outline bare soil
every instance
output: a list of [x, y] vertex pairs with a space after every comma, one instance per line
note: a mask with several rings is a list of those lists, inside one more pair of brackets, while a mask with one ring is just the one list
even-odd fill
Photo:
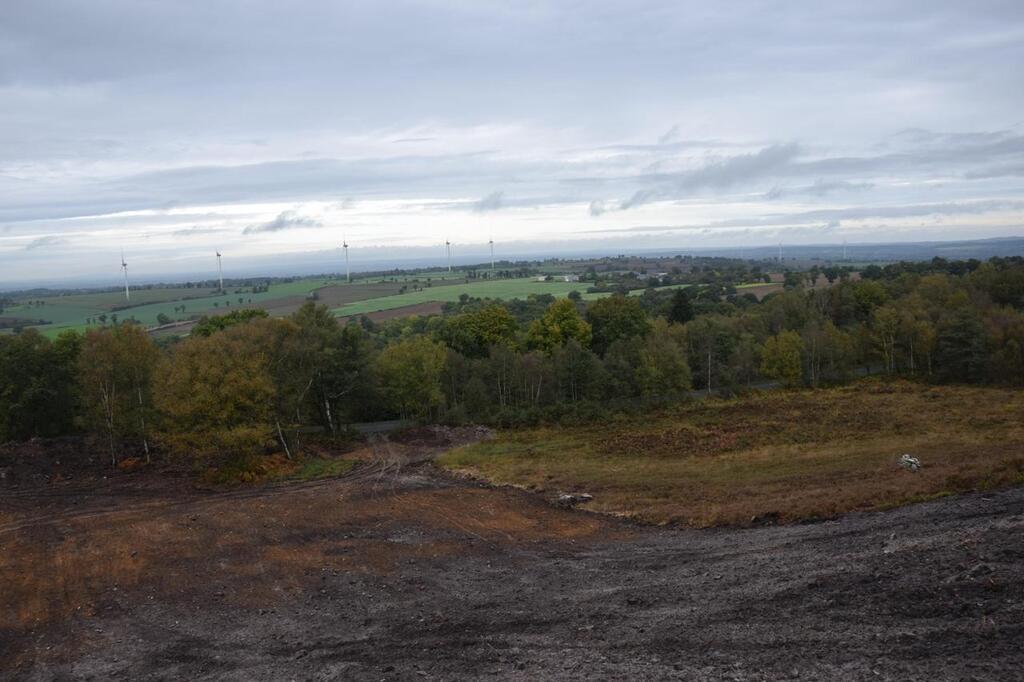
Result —
[[341, 321], [360, 318], [364, 316], [375, 322], [381, 322], [408, 317], [434, 315], [442, 313], [444, 304], [440, 302], [426, 302], [384, 310], [365, 313], [357, 315], [345, 316], [339, 318]]
[[830, 522], [760, 528], [695, 530], [639, 526], [608, 516], [563, 509], [522, 490], [485, 486], [438, 472], [428, 460], [448, 446], [488, 435], [484, 432], [427, 430], [370, 443], [354, 473], [337, 480], [216, 492], [195, 490], [186, 478], [151, 471], [119, 472], [81, 468], [56, 478], [52, 472], [34, 477], [24, 463], [0, 488], [0, 678], [23, 679], [524, 679], [797, 679], [889, 680], [1020, 679], [1024, 655], [1024, 488], [949, 498], [885, 512], [850, 514]]

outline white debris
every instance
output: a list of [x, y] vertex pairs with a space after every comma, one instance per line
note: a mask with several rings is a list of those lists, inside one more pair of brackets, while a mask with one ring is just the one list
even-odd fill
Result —
[[593, 499], [592, 495], [585, 493], [563, 493], [558, 496], [557, 500], [558, 504], [567, 507], [572, 507], [589, 501]]
[[921, 464], [919, 459], [908, 454], [903, 454], [899, 459], [898, 464], [903, 468], [916, 473], [921, 469]]

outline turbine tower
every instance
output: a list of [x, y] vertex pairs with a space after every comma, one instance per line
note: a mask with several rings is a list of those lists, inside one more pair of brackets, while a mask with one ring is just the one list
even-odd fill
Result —
[[121, 268], [123, 272], [125, 288], [126, 301], [130, 301], [130, 295], [128, 275], [128, 267], [124, 257], [124, 253], [122, 249], [122, 257]]
[[451, 251], [451, 242], [447, 240], [445, 241], [446, 248], [446, 254], [447, 260], [448, 272], [452, 272]]
[[223, 279], [222, 264], [222, 260], [221, 262], [222, 254], [217, 250], [215, 251], [217, 259], [219, 276], [219, 289], [222, 294], [224, 291]]
[[778, 259], [780, 263], [783, 262], [783, 249], [782, 242], [780, 242], [779, 245], [779, 254]]
[[495, 266], [494, 263], [494, 245], [493, 236], [490, 237], [489, 243], [490, 251], [491, 268], [492, 274]]
[[347, 240], [343, 236], [343, 247], [346, 269], [346, 279], [347, 283], [351, 283], [351, 274], [349, 262], [349, 257]]

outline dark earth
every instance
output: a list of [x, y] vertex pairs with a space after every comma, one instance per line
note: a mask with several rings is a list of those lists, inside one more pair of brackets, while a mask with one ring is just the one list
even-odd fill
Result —
[[855, 514], [815, 524], [703, 530], [643, 527], [618, 519], [558, 507], [532, 493], [455, 478], [434, 468], [428, 459], [466, 434], [448, 434], [438, 440], [378, 441], [362, 455], [365, 462], [343, 479], [218, 492], [196, 490], [186, 478], [160, 472], [59, 475], [45, 448], [34, 454], [35, 470], [8, 454], [0, 502], [0, 679], [64, 679], [478, 679], [977, 680], [1024, 679], [1024, 488], [942, 499], [886, 512]]

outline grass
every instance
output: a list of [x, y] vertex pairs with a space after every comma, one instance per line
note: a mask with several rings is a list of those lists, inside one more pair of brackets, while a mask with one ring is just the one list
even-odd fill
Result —
[[[393, 309], [430, 302], [455, 302], [464, 294], [474, 297], [510, 300], [527, 298], [532, 294], [549, 294], [562, 299], [573, 291], [579, 291], [585, 300], [593, 300], [610, 295], [610, 293], [583, 293], [592, 284], [585, 282], [567, 282], [561, 281], [539, 282], [534, 278], [520, 278], [516, 279], [487, 281], [481, 280], [460, 284], [453, 284], [355, 302], [332, 310], [337, 316], [348, 316]], [[658, 289], [683, 288], [690, 285], [669, 285]], [[631, 296], [638, 296], [644, 293], [644, 289], [630, 291]]]
[[[215, 294], [211, 290], [175, 288], [132, 291], [132, 307], [119, 310], [111, 309], [125, 305], [123, 293], [79, 294], [41, 299], [47, 303], [42, 306], [17, 305], [7, 308], [4, 314], [14, 317], [31, 317], [49, 320], [51, 324], [35, 327], [42, 333], [52, 336], [69, 329], [81, 331], [91, 326], [85, 321], [105, 313], [109, 317], [115, 312], [120, 319], [134, 318], [146, 326], [156, 326], [158, 315], [163, 314], [173, 319], [186, 319], [191, 316], [230, 311], [235, 308], [272, 306], [279, 301], [290, 301], [296, 309], [304, 297], [313, 291], [332, 283], [322, 279], [303, 279], [292, 282], [272, 284], [267, 292], [236, 294], [231, 287], [226, 294]], [[175, 312], [175, 307], [185, 305], [185, 313]], [[239, 296], [246, 302], [237, 304]]]
[[352, 470], [356, 464], [355, 460], [322, 457], [306, 459], [298, 463], [298, 467], [290, 473], [277, 480], [290, 480], [305, 481], [337, 477], [345, 474]]
[[[513, 484], [547, 492], [574, 491], [594, 494], [588, 509], [629, 516], [651, 523], [677, 523], [695, 526], [746, 524], [758, 518], [786, 521], [830, 517], [850, 511], [882, 509], [969, 490], [1024, 483], [1024, 391], [863, 382], [853, 386], [812, 391], [766, 393], [738, 399], [692, 403], [646, 418], [620, 418], [588, 427], [538, 429], [500, 434], [496, 439], [452, 451], [441, 458], [441, 465], [503, 484]], [[917, 474], [900, 469], [895, 462], [903, 452], [919, 457], [924, 467]]]
[[352, 470], [357, 464], [357, 460], [331, 456], [309, 455], [293, 459], [286, 458], [283, 454], [280, 453], [268, 456], [254, 456], [238, 458], [208, 469], [201, 475], [200, 480], [205, 484], [217, 486], [235, 486], [241, 484], [263, 483], [287, 481], [307, 481], [341, 476]]
[[541, 282], [528, 278], [489, 281], [485, 280], [471, 281], [467, 284], [455, 284], [430, 288], [358, 302], [337, 308], [333, 312], [340, 316], [354, 315], [391, 309], [429, 302], [457, 302], [462, 294], [480, 298], [523, 299], [532, 294], [549, 294], [559, 297], [564, 297], [574, 290], [582, 292], [587, 288], [587, 284], [576, 282]]

